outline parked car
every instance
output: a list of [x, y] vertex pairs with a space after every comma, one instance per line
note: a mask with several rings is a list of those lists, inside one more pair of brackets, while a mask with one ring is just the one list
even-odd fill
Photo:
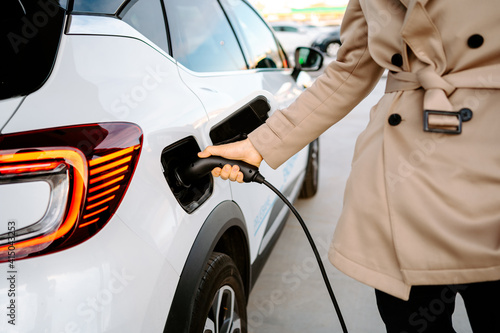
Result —
[[270, 22], [271, 26], [275, 32], [275, 34], [285, 50], [289, 54], [294, 54], [295, 48], [302, 46], [311, 46], [312, 42], [316, 39], [319, 34], [318, 30], [307, 25], [292, 21], [279, 21], [277, 22]]
[[330, 57], [336, 57], [339, 49], [341, 45], [340, 36], [340, 27], [331, 27], [330, 31], [323, 33], [316, 37], [310, 47], [316, 48], [320, 50]]
[[[265, 120], [270, 113], [291, 103], [303, 89], [297, 82], [300, 70], [317, 70], [323, 57], [318, 51], [302, 48], [296, 68], [291, 68], [270, 27], [246, 0], [100, 0], [1, 0], [0, 15], [2, 60], [0, 66], [0, 269], [3, 281], [0, 285], [1, 332], [45, 333], [82, 332], [150, 333], [161, 332], [246, 332], [246, 304], [249, 294], [286, 220], [288, 210], [264, 185], [231, 183], [208, 175], [186, 186], [177, 180], [176, 171], [186, 166], [204, 146], [239, 140]], [[260, 172], [289, 198], [314, 195], [317, 185], [317, 140], [275, 171], [263, 163]]]

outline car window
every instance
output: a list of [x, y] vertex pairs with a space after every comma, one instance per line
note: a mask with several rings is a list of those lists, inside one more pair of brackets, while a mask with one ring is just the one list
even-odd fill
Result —
[[[36, 90], [45, 82], [52, 70], [59, 45], [60, 39], [64, 29], [65, 11], [59, 6], [59, 2], [51, 0], [41, 1], [0, 0], [0, 50], [0, 100], [16, 96], [26, 95]], [[36, 17], [40, 21], [34, 21]]]
[[164, 18], [163, 9], [160, 0], [142, 0], [135, 2], [131, 2], [120, 15], [122, 19], [153, 42], [158, 46], [167, 52], [169, 52], [168, 47], [166, 29]]
[[252, 68], [281, 68], [285, 67], [283, 61], [284, 58], [278, 47], [272, 32], [259, 15], [247, 4], [241, 0], [221, 0], [226, 11], [246, 52], [248, 53], [250, 66]]
[[169, 0], [164, 1], [167, 15], [172, 46], [172, 51], [174, 58], [189, 69], [201, 72], [230, 71], [248, 69], [244, 57], [235, 35], [222, 9], [217, 1]]
[[114, 15], [122, 5], [125, 0], [74, 0], [73, 2], [72, 11], [80, 13], [92, 13], [103, 14]]

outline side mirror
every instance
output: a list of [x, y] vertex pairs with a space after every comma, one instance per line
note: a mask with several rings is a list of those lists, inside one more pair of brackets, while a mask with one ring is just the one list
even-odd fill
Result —
[[323, 64], [324, 57], [321, 52], [315, 49], [307, 47], [298, 47], [295, 51], [295, 65], [294, 69], [292, 73], [292, 77], [296, 80], [301, 70], [302, 71], [316, 71], [320, 70]]

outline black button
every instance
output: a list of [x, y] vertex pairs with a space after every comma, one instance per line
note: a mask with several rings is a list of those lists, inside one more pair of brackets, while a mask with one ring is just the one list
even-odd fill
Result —
[[461, 116], [463, 122], [466, 122], [472, 119], [473, 113], [470, 109], [466, 108], [462, 108], [459, 112], [460, 112]]
[[398, 114], [391, 114], [388, 119], [388, 121], [391, 126], [395, 126], [399, 125], [402, 120], [401, 116]]
[[397, 53], [393, 55], [391, 59], [391, 63], [396, 66], [401, 67], [403, 64], [403, 58], [401, 54]]
[[475, 35], [470, 36], [467, 42], [468, 46], [473, 49], [478, 48], [484, 43], [484, 39], [481, 35], [477, 34], [473, 34]]

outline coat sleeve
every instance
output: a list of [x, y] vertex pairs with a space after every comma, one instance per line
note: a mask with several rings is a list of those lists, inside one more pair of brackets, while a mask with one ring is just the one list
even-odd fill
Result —
[[371, 58], [368, 47], [368, 26], [358, 0], [350, 0], [341, 28], [341, 36], [342, 46], [339, 51], [337, 60], [330, 63], [325, 70], [324, 74], [319, 77], [311, 87], [307, 89], [286, 109], [278, 110], [261, 126], [248, 135], [250, 140], [269, 165], [273, 168], [277, 168], [288, 159], [349, 113], [355, 106], [371, 92], [383, 73], [383, 69]]

